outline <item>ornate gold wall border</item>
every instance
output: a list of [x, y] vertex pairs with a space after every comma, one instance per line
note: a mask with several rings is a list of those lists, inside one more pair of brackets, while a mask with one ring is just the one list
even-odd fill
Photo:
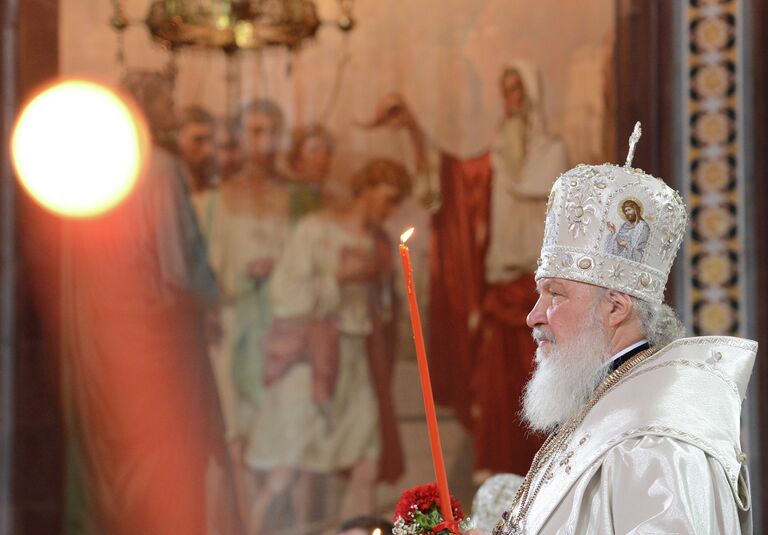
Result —
[[744, 210], [744, 177], [740, 138], [743, 134], [742, 106], [740, 92], [742, 61], [740, 35], [743, 22], [741, 0], [687, 0], [683, 13], [683, 64], [687, 74], [683, 79], [683, 139], [685, 150], [683, 157], [683, 192], [690, 211], [689, 241], [684, 249], [687, 320], [690, 333], [698, 335], [745, 335]]

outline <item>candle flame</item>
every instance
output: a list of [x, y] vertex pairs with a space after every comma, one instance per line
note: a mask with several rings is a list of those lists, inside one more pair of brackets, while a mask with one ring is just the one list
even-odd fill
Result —
[[381, 535], [381, 533], [382, 533], [380, 528], [375, 528], [371, 535]]
[[403, 233], [400, 237], [401, 243], [405, 244], [407, 240], [411, 237], [415, 230], [415, 228], [411, 227]]

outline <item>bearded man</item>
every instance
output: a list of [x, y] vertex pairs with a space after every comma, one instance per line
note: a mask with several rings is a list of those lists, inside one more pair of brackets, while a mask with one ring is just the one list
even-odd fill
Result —
[[[604, 533], [751, 533], [751, 506], [747, 469], [739, 438], [740, 411], [757, 350], [756, 342], [732, 337], [682, 338], [683, 329], [673, 310], [662, 302], [667, 277], [685, 230], [686, 210], [678, 194], [656, 178], [631, 167], [631, 156], [624, 167], [607, 164], [595, 166], [581, 165], [561, 175], [551, 190], [544, 244], [535, 277], [539, 298], [526, 320], [538, 345], [535, 371], [524, 395], [524, 415], [532, 429], [550, 433], [518, 490], [492, 532], [497, 535], [551, 533], [587, 534]], [[633, 210], [642, 206], [649, 231], [642, 262], [620, 255], [605, 246], [611, 227], [630, 217], [624, 210], [628, 198], [633, 199]], [[494, 478], [493, 483], [502, 492], [504, 483]], [[637, 126], [630, 154], [639, 135]]]
[[179, 115], [179, 123], [176, 142], [178, 155], [187, 167], [189, 178], [189, 188], [192, 193], [202, 192], [214, 186], [213, 179], [215, 171], [215, 156], [214, 133], [216, 122], [213, 116], [205, 109], [195, 104], [182, 109]]
[[139, 70], [126, 73], [122, 87], [134, 100], [148, 122], [153, 147], [141, 180], [122, 204], [99, 218], [71, 221], [67, 228], [61, 287], [63, 382], [68, 436], [68, 509], [64, 533], [108, 534], [203, 535], [209, 532], [243, 534], [236, 503], [229, 457], [223, 440], [224, 424], [205, 344], [205, 316], [217, 298], [217, 287], [189, 198], [188, 177], [181, 163], [164, 146], [177, 124], [173, 96], [173, 78], [165, 73]]
[[642, 208], [635, 200], [627, 199], [622, 202], [620, 215], [626, 220], [617, 232], [614, 223], [607, 223], [610, 233], [606, 242], [606, 252], [640, 262], [642, 261], [650, 231], [650, 225], [642, 218]]

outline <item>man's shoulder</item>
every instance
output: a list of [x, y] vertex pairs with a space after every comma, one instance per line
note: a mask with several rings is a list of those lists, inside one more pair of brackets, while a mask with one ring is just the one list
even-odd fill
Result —
[[583, 423], [587, 427], [604, 428], [603, 419], [620, 416], [620, 420], [608, 425], [608, 432], [650, 428], [662, 422], [669, 427], [692, 429], [703, 432], [713, 426], [721, 430], [726, 423], [729, 429], [738, 423], [741, 402], [745, 396], [757, 349], [757, 342], [733, 337], [717, 336], [679, 339], [662, 348], [623, 374], [619, 373], [614, 385], [594, 406]]
[[153, 145], [147, 162], [147, 166], [145, 172], [155, 181], [162, 179], [162, 177], [175, 177], [181, 169], [181, 165], [177, 157], [173, 153], [162, 147], [157, 145]]
[[167, 164], [177, 159], [177, 156], [172, 152], [166, 148], [160, 145], [155, 144], [151, 148], [151, 159], [160, 162]]
[[661, 444], [686, 444], [686, 451], [700, 451], [719, 462], [734, 483], [743, 462], [740, 443], [740, 412], [757, 347], [754, 341], [731, 337], [697, 337], [677, 340], [655, 353], [618, 380], [617, 385], [597, 402], [577, 430], [571, 442], [575, 460], [585, 468], [605, 458], [613, 451], [625, 451], [629, 445], [647, 440], [650, 445], [656, 440]]
[[334, 219], [328, 210], [321, 209], [317, 211], [311, 212], [299, 218], [294, 225], [292, 231], [295, 240], [298, 240], [303, 243], [303, 247], [323, 248], [327, 247], [329, 242], [341, 231], [341, 227]]
[[[737, 394], [742, 400], [745, 396], [748, 383], [752, 371], [758, 348], [757, 342], [743, 338], [727, 336], [698, 336], [678, 339], [659, 349], [656, 353], [636, 367], [627, 375], [626, 380], [638, 380], [643, 376], [657, 370], [665, 370], [678, 381], [685, 380], [686, 375], [674, 372], [683, 369], [695, 369], [703, 373], [717, 378]], [[643, 400], [648, 402], [653, 400]]]

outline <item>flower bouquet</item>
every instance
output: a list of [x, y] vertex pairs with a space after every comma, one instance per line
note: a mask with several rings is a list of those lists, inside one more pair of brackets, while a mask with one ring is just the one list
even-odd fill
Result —
[[438, 489], [436, 483], [429, 483], [404, 491], [396, 507], [393, 535], [415, 535], [419, 534], [440, 535], [459, 534], [472, 528], [472, 523], [469, 517], [465, 517], [457, 500], [452, 495], [450, 498], [454, 521], [445, 521], [441, 513], [441, 505]]

